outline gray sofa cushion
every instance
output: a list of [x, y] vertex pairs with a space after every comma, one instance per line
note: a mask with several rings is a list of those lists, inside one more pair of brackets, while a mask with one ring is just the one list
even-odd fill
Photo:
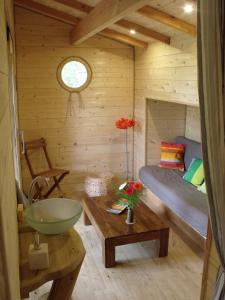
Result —
[[140, 169], [139, 175], [142, 182], [168, 207], [172, 210], [200, 234], [205, 237], [207, 232], [208, 214], [207, 196], [199, 191], [192, 185], [184, 181], [182, 177], [183, 173], [169, 169], [163, 169], [156, 166], [145, 166]]
[[185, 166], [186, 170], [188, 169], [189, 165], [190, 165], [193, 158], [197, 158], [202, 159], [202, 153], [201, 144], [192, 140], [186, 138], [182, 136], [178, 136], [175, 141], [177, 143], [185, 144], [186, 145], [184, 159]]

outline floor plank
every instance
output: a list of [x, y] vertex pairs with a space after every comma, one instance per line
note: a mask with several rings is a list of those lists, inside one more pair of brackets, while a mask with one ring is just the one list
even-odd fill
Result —
[[[156, 257], [157, 251], [157, 243], [153, 241], [116, 247], [116, 258], [118, 262], [116, 267], [109, 269], [104, 268], [101, 255], [101, 244], [93, 226], [84, 226], [81, 220], [75, 227], [82, 237], [87, 253], [71, 300], [122, 300], [126, 299], [133, 300], [198, 300], [200, 296], [201, 279], [203, 266], [203, 261], [188, 247], [178, 237], [174, 232], [171, 231], [168, 257], [164, 258], [160, 258]], [[47, 299], [47, 293], [50, 287], [50, 283], [47, 283], [35, 292], [30, 294], [30, 300], [42, 300]]]

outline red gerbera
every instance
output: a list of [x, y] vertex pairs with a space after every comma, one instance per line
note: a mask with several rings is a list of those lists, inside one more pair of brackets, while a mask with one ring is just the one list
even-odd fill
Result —
[[134, 189], [130, 187], [125, 190], [125, 194], [129, 195], [130, 196], [134, 193]]
[[115, 123], [117, 128], [120, 129], [127, 129], [128, 128], [127, 123], [127, 119], [123, 118], [120, 118], [120, 119], [115, 122], [117, 123]]
[[139, 191], [141, 191], [143, 187], [142, 183], [138, 182], [135, 182], [133, 185], [133, 189]]
[[117, 120], [115, 124], [118, 129], [127, 129], [132, 127], [135, 126], [135, 120], [133, 119], [123, 118], [119, 118], [121, 119]]
[[128, 119], [127, 122], [129, 128], [130, 126], [130, 128], [135, 126], [136, 123], [134, 119]]
[[132, 188], [134, 187], [132, 186], [136, 183], [134, 181], [130, 181], [128, 184], [129, 187]]

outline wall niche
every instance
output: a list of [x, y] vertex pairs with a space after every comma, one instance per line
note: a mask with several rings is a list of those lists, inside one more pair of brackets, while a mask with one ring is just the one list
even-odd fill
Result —
[[146, 163], [149, 165], [154, 165], [159, 163], [160, 157], [160, 145], [161, 141], [174, 142], [176, 136], [186, 136], [186, 137], [197, 141], [201, 141], [200, 124], [200, 119], [199, 108], [170, 102], [147, 99], [147, 109], [146, 144]]

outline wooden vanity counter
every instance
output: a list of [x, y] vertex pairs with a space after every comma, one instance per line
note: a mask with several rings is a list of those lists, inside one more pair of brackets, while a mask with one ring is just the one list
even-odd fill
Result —
[[46, 282], [53, 280], [52, 287], [48, 299], [51, 300], [67, 300], [71, 299], [71, 295], [85, 255], [85, 249], [78, 233], [73, 229], [72, 229], [66, 233], [59, 235], [44, 235], [40, 234], [40, 243], [48, 243], [50, 267], [48, 269], [40, 270], [30, 270], [28, 262], [28, 250], [29, 246], [33, 241], [33, 230], [31, 229], [24, 228], [19, 232], [20, 242], [20, 281], [21, 297], [27, 297], [30, 292], [36, 289]]

